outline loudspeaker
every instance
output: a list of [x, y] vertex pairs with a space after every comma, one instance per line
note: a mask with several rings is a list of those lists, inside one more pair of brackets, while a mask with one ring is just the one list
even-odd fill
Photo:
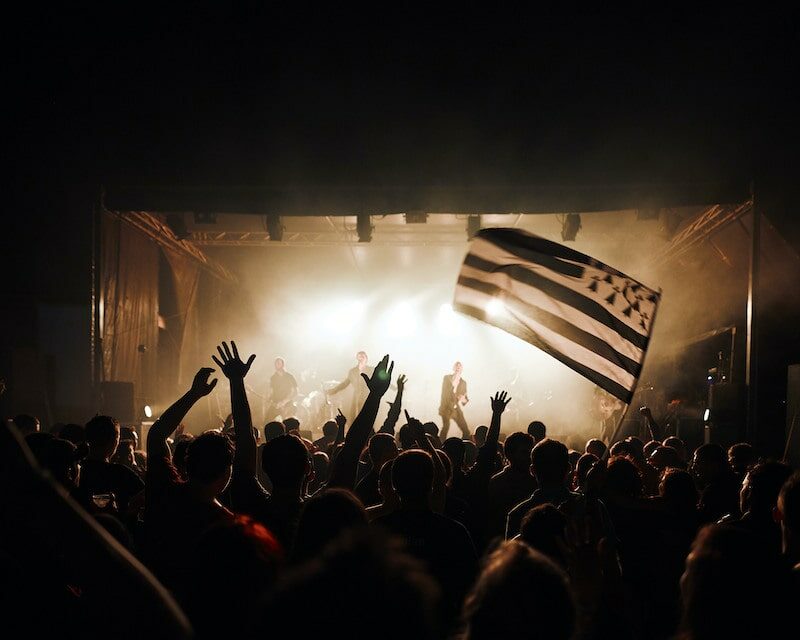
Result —
[[113, 382], [101, 382], [99, 405], [101, 414], [110, 416], [115, 418], [121, 423], [132, 423], [137, 421], [137, 418], [134, 399], [134, 384], [131, 382], [125, 382], [113, 381]]
[[709, 407], [711, 411], [710, 421], [712, 425], [712, 441], [726, 447], [743, 440], [745, 433], [747, 410], [747, 393], [744, 385], [728, 383], [715, 383], [709, 387]]
[[786, 408], [786, 432], [785, 461], [795, 468], [800, 467], [800, 363], [788, 366]]

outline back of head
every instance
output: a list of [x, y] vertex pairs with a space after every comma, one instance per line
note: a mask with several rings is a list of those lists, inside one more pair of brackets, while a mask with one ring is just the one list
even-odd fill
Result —
[[264, 432], [265, 442], [268, 442], [280, 436], [285, 435], [286, 431], [283, 423], [275, 421], [271, 421], [265, 425]]
[[465, 445], [464, 441], [457, 437], [451, 437], [446, 439], [442, 446], [442, 450], [446, 453], [451, 462], [453, 469], [461, 470], [464, 464], [465, 449]]
[[400, 447], [404, 450], [413, 449], [416, 445], [415, 439], [414, 437], [411, 428], [407, 423], [401, 426], [398, 432], [398, 438], [400, 443]]
[[474, 441], [477, 446], [480, 447], [485, 443], [488, 432], [488, 427], [484, 425], [480, 425], [475, 429], [474, 436]]
[[748, 472], [742, 487], [742, 510], [760, 514], [771, 518], [773, 510], [776, 506], [779, 494], [784, 484], [792, 474], [791, 468], [787, 465], [780, 462], [771, 461], [757, 464]]
[[274, 487], [291, 489], [301, 485], [304, 478], [308, 472], [310, 463], [307, 449], [301, 440], [296, 435], [283, 435], [269, 441], [264, 445], [262, 453], [262, 469], [268, 476]]
[[463, 440], [464, 450], [464, 466], [469, 468], [474, 464], [477, 458], [478, 448], [475, 443], [469, 440]]
[[286, 429], [286, 433], [299, 433], [300, 427], [300, 421], [295, 417], [289, 417], [284, 420], [283, 423]]
[[534, 421], [529, 424], [527, 429], [527, 433], [533, 437], [537, 444], [546, 438], [546, 427], [544, 423], [540, 421]]
[[567, 640], [572, 636], [575, 626], [575, 610], [565, 574], [551, 560], [521, 542], [507, 541], [491, 554], [465, 603], [465, 619], [468, 629], [467, 638], [474, 640], [521, 637], [554, 640]]
[[17, 414], [12, 420], [14, 424], [22, 436], [41, 431], [40, 430], [40, 423], [37, 417], [27, 414]]
[[652, 454], [661, 446], [661, 443], [655, 440], [651, 440], [644, 445], [644, 451], [643, 449], [645, 459], [649, 459]]
[[523, 518], [520, 531], [520, 538], [532, 548], [550, 558], [562, 568], [566, 569], [566, 561], [561, 550], [560, 543], [564, 542], [567, 523], [566, 516], [559, 511], [554, 505], [547, 503], [531, 509]]
[[643, 483], [639, 471], [633, 462], [626, 457], [614, 457], [609, 462], [605, 477], [605, 490], [607, 495], [623, 498], [627, 498], [640, 497]]
[[686, 445], [683, 440], [675, 436], [671, 436], [664, 439], [663, 444], [665, 446], [671, 447], [677, 451], [679, 456], [682, 463], [687, 463], [687, 450]]
[[397, 455], [397, 447], [394, 437], [386, 433], [378, 433], [371, 438], [368, 445], [369, 455], [373, 465], [378, 472], [383, 463]]
[[232, 466], [234, 449], [230, 439], [216, 432], [206, 432], [190, 441], [187, 447], [185, 456], [187, 479], [191, 482], [195, 482], [199, 484], [210, 484], [218, 481], [229, 474]]
[[402, 501], [421, 501], [427, 499], [432, 490], [433, 482], [433, 462], [429, 454], [421, 450], [409, 450], [402, 453], [394, 460], [392, 471], [392, 484], [395, 491]]
[[592, 467], [598, 460], [597, 456], [587, 452], [580, 457], [576, 466], [575, 475], [577, 481], [581, 486], [585, 483], [588, 474]]
[[[252, 618], [252, 611], [261, 595], [273, 585], [283, 561], [283, 551], [273, 534], [265, 527], [246, 516], [237, 516], [234, 521], [216, 525], [202, 533], [192, 551], [186, 581], [181, 590], [185, 595], [183, 605], [200, 637], [210, 637], [223, 633], [236, 637], [243, 637]], [[232, 575], [236, 576], [235, 580], [230, 579]]]
[[634, 457], [634, 451], [632, 446], [630, 442], [626, 441], [618, 441], [611, 446], [609, 452], [609, 456], [612, 457], [623, 456]]
[[589, 453], [593, 455], [598, 459], [602, 459], [606, 452], [607, 448], [604, 442], [598, 439], [590, 439], [586, 444], [585, 449], [585, 453]]
[[555, 485], [564, 483], [566, 476], [570, 470], [568, 447], [556, 440], [545, 438], [534, 447], [531, 453], [531, 464], [535, 475], [540, 485]]
[[77, 446], [85, 442], [85, 428], [81, 425], [71, 423], [67, 423], [61, 428], [58, 434], [59, 438], [70, 441]]
[[505, 455], [512, 467], [521, 469], [529, 466], [530, 462], [530, 453], [535, 443], [533, 437], [527, 433], [515, 432], [507, 437], [503, 445], [503, 450]]
[[791, 590], [788, 570], [776, 553], [771, 553], [753, 533], [737, 527], [721, 525], [710, 525], [702, 529], [695, 540], [686, 562], [686, 568], [681, 584], [684, 614], [683, 624], [684, 632], [694, 640], [704, 640], [708, 638], [732, 638], [781, 637], [787, 628]]
[[92, 454], [101, 454], [105, 453], [110, 456], [116, 447], [119, 438], [120, 430], [119, 423], [113, 418], [109, 416], [96, 415], [85, 425], [85, 438]]
[[629, 436], [624, 440], [630, 445], [632, 458], [637, 461], [644, 461], [644, 442], [637, 437], [633, 436]]
[[423, 428], [425, 433], [432, 436], [439, 436], [439, 427], [433, 422], [428, 421], [423, 424]]
[[[350, 530], [330, 543], [321, 554], [284, 575], [261, 609], [255, 637], [273, 637], [277, 629], [298, 630], [301, 637], [315, 638], [351, 636], [361, 630], [392, 640], [431, 640], [439, 636], [434, 613], [439, 590], [419, 562], [406, 554], [395, 540], [365, 527]], [[309, 602], [313, 602], [313, 615], [309, 615]], [[359, 606], [348, 606], [357, 602]]]
[[693, 511], [697, 505], [698, 497], [698, 493], [693, 479], [687, 471], [676, 468], [666, 468], [662, 474], [659, 485], [659, 494], [667, 503], [670, 507], [684, 513]]
[[649, 463], [658, 470], [662, 470], [669, 467], [680, 468], [681, 461], [677, 451], [671, 447], [658, 445], [649, 458]]
[[298, 562], [308, 560], [318, 555], [324, 547], [346, 530], [355, 527], [366, 527], [368, 522], [366, 512], [363, 505], [355, 495], [344, 489], [327, 489], [305, 501], [298, 526], [293, 552], [293, 561]]
[[330, 421], [325, 422], [322, 428], [323, 436], [328, 439], [332, 440], [335, 439], [338, 433], [338, 426], [336, 422], [332, 420], [328, 420]]

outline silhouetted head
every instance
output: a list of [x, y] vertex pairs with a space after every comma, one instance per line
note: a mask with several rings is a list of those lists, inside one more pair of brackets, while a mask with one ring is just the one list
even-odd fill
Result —
[[665, 501], [670, 508], [681, 513], [688, 513], [693, 512], [696, 508], [698, 500], [698, 493], [694, 481], [688, 471], [676, 468], [667, 468], [662, 473], [659, 485], [659, 494]]
[[692, 471], [700, 484], [706, 484], [713, 481], [721, 475], [730, 471], [726, 455], [724, 450], [720, 445], [708, 443], [700, 446], [694, 453], [692, 465]]
[[58, 434], [59, 438], [70, 441], [77, 446], [85, 442], [85, 428], [81, 425], [71, 423], [67, 423], [61, 428]]
[[137, 431], [133, 427], [125, 426], [120, 426], [120, 440], [129, 440], [133, 442], [133, 447], [136, 451], [139, 447], [139, 437]]
[[476, 444], [470, 440], [463, 440], [464, 450], [464, 466], [467, 468], [471, 468], [475, 464], [477, 457], [478, 452], [478, 448]]
[[379, 471], [384, 463], [398, 455], [398, 449], [394, 437], [386, 433], [378, 433], [371, 438], [368, 445], [369, 457], [376, 472]]
[[743, 514], [747, 512], [765, 518], [772, 519], [772, 515], [777, 505], [778, 496], [784, 484], [792, 474], [791, 468], [787, 465], [780, 462], [771, 461], [757, 464], [747, 472], [740, 491], [740, 509]]
[[480, 448], [485, 444], [488, 433], [488, 427], [484, 425], [479, 425], [475, 430], [473, 436], [473, 440], [476, 446]]
[[289, 417], [284, 419], [283, 423], [285, 427], [287, 434], [292, 433], [299, 436], [300, 425], [300, 421], [295, 417]]
[[533, 437], [526, 433], [516, 432], [507, 437], [503, 445], [503, 451], [512, 468], [522, 470], [526, 469], [530, 463], [530, 457], [531, 451], [535, 443]]
[[268, 442], [280, 436], [285, 435], [286, 431], [283, 423], [276, 421], [271, 421], [265, 425], [264, 432], [265, 442]]
[[788, 570], [776, 553], [771, 553], [758, 536], [738, 527], [719, 525], [709, 525], [701, 530], [693, 544], [681, 582], [683, 605], [683, 632], [693, 640], [702, 640], [714, 638], [775, 638], [784, 636], [794, 606], [790, 605], [792, 594]]
[[523, 518], [520, 531], [520, 539], [558, 564], [562, 569], [566, 570], [566, 560], [559, 544], [565, 542], [565, 530], [567, 523], [567, 517], [549, 502], [533, 508]]
[[218, 495], [224, 491], [231, 477], [234, 449], [233, 445], [228, 438], [217, 432], [209, 431], [191, 440], [186, 450], [186, 476], [189, 483], [207, 488], [210, 495]]
[[390, 460], [381, 467], [379, 474], [379, 482], [378, 489], [384, 505], [395, 506], [398, 502], [398, 497], [392, 485], [392, 473], [394, 462], [394, 460]]
[[334, 440], [338, 433], [338, 426], [336, 422], [332, 420], [328, 420], [330, 421], [325, 422], [322, 428], [323, 435], [326, 439], [330, 440]]
[[31, 433], [40, 432], [40, 422], [37, 417], [27, 414], [17, 414], [12, 420], [18, 430], [23, 437]]
[[327, 482], [329, 476], [330, 462], [328, 453], [318, 451], [312, 454], [312, 464], [313, 466], [315, 479], [318, 484], [323, 484]]
[[[331, 542], [318, 556], [285, 574], [259, 611], [260, 621], [252, 637], [274, 637], [277, 629], [293, 630], [304, 638], [347, 638], [362, 631], [389, 640], [432, 640], [440, 636], [435, 621], [435, 606], [438, 599], [438, 588], [419, 562], [403, 551], [397, 540], [365, 527], [350, 530]], [[308, 606], [313, 602], [313, 612]]]
[[577, 486], [582, 487], [585, 485], [588, 474], [593, 465], [598, 461], [597, 457], [590, 453], [584, 453], [579, 459], [575, 469], [575, 480]]
[[631, 498], [640, 497], [642, 490], [642, 480], [639, 471], [633, 462], [626, 457], [618, 457], [611, 458], [608, 464], [605, 476], [605, 482], [604, 486], [606, 495], [621, 498]]
[[649, 460], [650, 456], [661, 446], [662, 446], [660, 442], [655, 440], [651, 440], [645, 444], [643, 451], [645, 459]]
[[533, 437], [537, 444], [546, 438], [546, 427], [544, 423], [540, 421], [534, 421], [529, 424], [527, 429], [527, 433]]
[[663, 445], [671, 447], [677, 451], [681, 462], [684, 466], [688, 462], [687, 455], [687, 450], [686, 445], [683, 440], [679, 438], [674, 436], [670, 436], [663, 441]]
[[439, 433], [439, 427], [433, 422], [431, 421], [423, 423], [423, 429], [426, 434], [436, 437], [438, 437]]
[[186, 455], [189, 444], [192, 442], [193, 438], [184, 438], [175, 443], [173, 457], [173, 464], [181, 477], [185, 480], [187, 476], [186, 469]]
[[464, 465], [465, 447], [465, 443], [461, 438], [455, 437], [451, 437], [446, 439], [442, 446], [442, 450], [446, 453], [451, 462], [454, 472], [456, 470], [461, 471]]
[[283, 550], [272, 533], [261, 524], [246, 516], [237, 516], [233, 522], [215, 525], [202, 533], [193, 549], [185, 582], [181, 590], [184, 595], [182, 603], [199, 637], [204, 638], [228, 636], [243, 637], [247, 634], [254, 610], [263, 594], [273, 586], [283, 563]]
[[416, 447], [416, 442], [412, 432], [411, 427], [407, 424], [403, 424], [398, 431], [397, 436], [400, 444], [400, 448], [404, 450], [412, 449]]
[[729, 465], [735, 473], [742, 478], [749, 468], [757, 463], [758, 457], [755, 449], [750, 443], [738, 443], [731, 446], [727, 451]]
[[596, 439], [591, 439], [587, 441], [585, 448], [585, 452], [593, 455], [598, 459], [602, 459], [606, 452], [607, 448], [605, 444], [602, 440]]
[[324, 547], [348, 529], [356, 527], [366, 527], [368, 523], [367, 515], [363, 505], [353, 493], [344, 489], [327, 489], [315, 495], [305, 502], [299, 522], [293, 552], [293, 561], [298, 562], [316, 557]]
[[611, 446], [609, 452], [609, 457], [619, 457], [623, 456], [627, 457], [634, 458], [634, 451], [632, 446], [630, 442], [626, 441], [618, 441]]
[[563, 485], [570, 471], [570, 467], [567, 446], [555, 440], [546, 438], [534, 446], [531, 453], [531, 469], [540, 486], [550, 486]]
[[283, 372], [285, 368], [285, 362], [283, 358], [281, 357], [277, 357], [274, 362], [274, 367], [277, 373], [278, 372]]
[[298, 436], [286, 434], [273, 439], [265, 444], [262, 451], [262, 468], [276, 489], [295, 489], [300, 488], [310, 469], [310, 464], [308, 450]]
[[624, 439], [630, 446], [631, 455], [635, 461], [640, 462], [644, 461], [644, 444], [642, 440], [634, 436], [630, 436]]
[[575, 610], [565, 574], [554, 562], [522, 542], [507, 541], [491, 554], [465, 603], [465, 619], [467, 626], [467, 639], [474, 640], [505, 638], [537, 638], [555, 640], [568, 640], [572, 636], [575, 626]]
[[120, 437], [120, 427], [118, 421], [110, 416], [96, 415], [86, 424], [85, 431], [86, 442], [89, 446], [90, 457], [97, 459], [107, 459], [111, 457], [116, 450]]
[[657, 447], [649, 457], [648, 460], [649, 464], [660, 471], [670, 467], [677, 468], [681, 467], [681, 461], [677, 451], [673, 448], [660, 445], [657, 445]]
[[409, 450], [401, 453], [394, 461], [392, 469], [392, 485], [402, 504], [420, 505], [428, 502], [433, 486], [433, 463], [429, 454], [421, 450]]

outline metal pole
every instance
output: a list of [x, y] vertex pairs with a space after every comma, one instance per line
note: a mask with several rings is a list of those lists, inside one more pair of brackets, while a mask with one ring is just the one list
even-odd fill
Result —
[[754, 443], [757, 436], [758, 421], [757, 417], [758, 401], [758, 314], [760, 265], [760, 235], [761, 217], [760, 210], [753, 196], [752, 217], [751, 244], [749, 267], [747, 313], [747, 337], [745, 382], [747, 387], [747, 414], [746, 437], [749, 442]]

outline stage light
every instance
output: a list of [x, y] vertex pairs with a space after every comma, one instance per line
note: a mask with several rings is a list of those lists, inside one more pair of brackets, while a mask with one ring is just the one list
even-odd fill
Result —
[[703, 420], [704, 422], [708, 422], [710, 417], [710, 408], [706, 408], [703, 415]]
[[371, 224], [371, 220], [369, 214], [357, 214], [357, 224], [358, 242], [370, 242], [372, 238], [373, 225]]
[[486, 307], [486, 313], [491, 317], [497, 317], [505, 313], [506, 309], [505, 304], [500, 300], [495, 298], [488, 303]]
[[581, 219], [579, 214], [571, 213], [565, 216], [562, 223], [562, 228], [561, 235], [563, 241], [575, 241], [578, 232], [581, 228]]
[[282, 241], [284, 228], [280, 216], [276, 214], [270, 214], [266, 216], [266, 226], [270, 241]]
[[481, 229], [481, 215], [469, 215], [467, 219], [467, 225], [466, 230], [468, 239], [472, 239]]
[[153, 412], [151, 406], [149, 405], [145, 405], [143, 410], [144, 412], [145, 417], [150, 418], [153, 416]]

